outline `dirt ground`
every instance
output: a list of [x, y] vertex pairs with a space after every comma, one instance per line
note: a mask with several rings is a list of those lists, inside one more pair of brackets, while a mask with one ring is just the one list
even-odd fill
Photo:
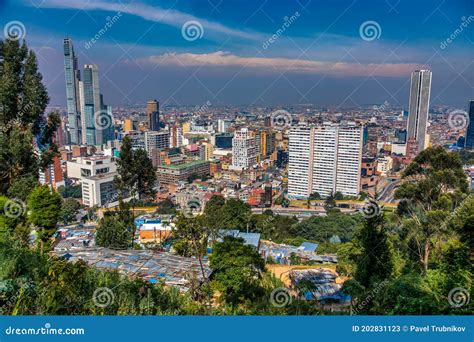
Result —
[[[329, 270], [337, 274], [335, 270], [336, 265], [329, 264], [325, 264], [320, 266], [314, 265], [294, 265], [288, 266], [290, 265], [267, 264], [266, 267], [269, 271], [273, 273], [273, 275], [283, 281], [286, 286], [289, 286], [290, 284], [289, 276], [288, 275], [290, 270], [299, 269], [320, 269], [320, 268]], [[339, 276], [335, 279], [337, 284], [343, 283], [348, 278]]]

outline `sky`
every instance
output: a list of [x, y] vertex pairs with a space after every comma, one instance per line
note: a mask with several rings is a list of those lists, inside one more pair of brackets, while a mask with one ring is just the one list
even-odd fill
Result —
[[433, 70], [431, 105], [452, 105], [464, 109], [474, 96], [474, 1], [470, 0], [176, 0], [14, 0], [0, 0], [0, 15], [3, 38], [15, 30], [37, 54], [40, 68], [51, 98], [50, 105], [66, 106], [62, 42], [65, 37], [72, 38], [81, 69], [84, 64], [97, 64], [100, 71], [100, 87], [106, 103], [115, 106], [144, 103], [150, 99], [157, 99], [164, 105], [235, 105], [280, 106], [311, 103], [321, 107], [342, 108], [356, 108], [385, 102], [407, 108], [411, 71], [422, 68]]

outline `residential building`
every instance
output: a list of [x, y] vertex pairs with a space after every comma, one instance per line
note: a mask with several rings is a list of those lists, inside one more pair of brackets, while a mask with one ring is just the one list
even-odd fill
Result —
[[170, 142], [169, 131], [165, 130], [159, 131], [149, 131], [145, 132], [145, 148], [147, 152], [150, 159], [154, 150], [161, 151], [162, 149], [169, 148]]
[[288, 184], [288, 195], [297, 198], [308, 198], [312, 193], [316, 192], [323, 196], [327, 196], [338, 191], [347, 196], [357, 196], [360, 191], [360, 175], [362, 155], [363, 127], [352, 123], [342, 124], [325, 123], [321, 125], [314, 125], [302, 124], [292, 127], [289, 134], [289, 161]]
[[232, 164], [234, 167], [245, 168], [249, 168], [257, 163], [257, 150], [255, 137], [253, 133], [247, 128], [243, 128], [235, 132], [234, 137], [232, 141], [232, 153], [233, 155]]
[[128, 118], [124, 120], [123, 125], [123, 131], [125, 132], [129, 131], [134, 130], [134, 123], [132, 119]]
[[388, 172], [389, 172], [392, 170], [393, 166], [393, 159], [389, 156], [384, 156], [386, 157], [379, 158], [377, 161], [377, 172], [378, 172], [383, 176], [387, 176]]
[[220, 119], [218, 121], [218, 132], [221, 133], [225, 133], [227, 132], [229, 127], [231, 126], [232, 122], [228, 120]]
[[45, 169], [40, 169], [39, 174], [39, 180], [40, 184], [48, 185], [56, 190], [59, 186], [65, 186], [65, 182], [60, 158], [56, 156], [53, 158], [53, 162]]
[[378, 183], [379, 179], [377, 172], [377, 162], [376, 158], [363, 158], [361, 168], [361, 191], [366, 193], [372, 197], [376, 195], [376, 187]]
[[424, 150], [428, 145], [426, 141], [427, 139], [426, 135], [428, 122], [428, 117], [430, 97], [432, 73], [430, 70], [415, 70], [411, 76], [411, 81], [409, 105], [409, 111], [407, 135], [408, 139], [412, 138], [416, 140], [418, 145], [418, 153]]

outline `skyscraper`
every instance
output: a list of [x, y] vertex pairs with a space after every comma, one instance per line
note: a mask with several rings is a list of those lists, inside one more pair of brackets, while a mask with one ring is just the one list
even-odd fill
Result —
[[469, 101], [469, 111], [468, 115], [469, 119], [469, 124], [466, 131], [465, 146], [466, 148], [470, 149], [474, 149], [474, 100]]
[[146, 111], [148, 119], [148, 127], [150, 131], [158, 131], [159, 129], [159, 102], [156, 100], [151, 100], [147, 102], [147, 104]]
[[411, 79], [409, 106], [408, 129], [408, 139], [412, 138], [417, 141], [418, 153], [424, 150], [428, 144], [426, 132], [427, 128], [429, 106], [431, 86], [432, 71], [428, 70], [417, 70], [412, 72]]
[[339, 125], [331, 123], [325, 123], [317, 126], [304, 124], [292, 127], [289, 134], [289, 160], [288, 183], [288, 194], [296, 198], [308, 198], [312, 193], [316, 192], [323, 196], [327, 196], [333, 193], [340, 192], [344, 195], [351, 196], [357, 196], [360, 191], [360, 175], [362, 155], [363, 128], [352, 123]]
[[80, 71], [77, 66], [77, 58], [75, 55], [71, 38], [65, 38], [63, 46], [64, 48], [64, 55], [65, 77], [66, 86], [67, 106], [69, 133], [69, 143], [74, 144], [82, 144], [82, 135], [81, 112], [79, 97], [79, 93]]
[[91, 145], [98, 145], [105, 144], [108, 140], [114, 140], [112, 122], [112, 110], [110, 106], [106, 106], [103, 102], [103, 97], [100, 93], [98, 69], [97, 65], [92, 64], [84, 65], [83, 77], [83, 81], [80, 82], [80, 95], [82, 111], [82, 135], [83, 143]]

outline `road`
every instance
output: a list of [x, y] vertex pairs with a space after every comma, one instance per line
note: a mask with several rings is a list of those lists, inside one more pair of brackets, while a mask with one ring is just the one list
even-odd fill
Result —
[[394, 201], [394, 191], [396, 187], [398, 187], [401, 182], [401, 180], [396, 179], [398, 180], [394, 180], [385, 187], [383, 189], [381, 193], [379, 194], [378, 199], [381, 202], [385, 202], [390, 203]]

